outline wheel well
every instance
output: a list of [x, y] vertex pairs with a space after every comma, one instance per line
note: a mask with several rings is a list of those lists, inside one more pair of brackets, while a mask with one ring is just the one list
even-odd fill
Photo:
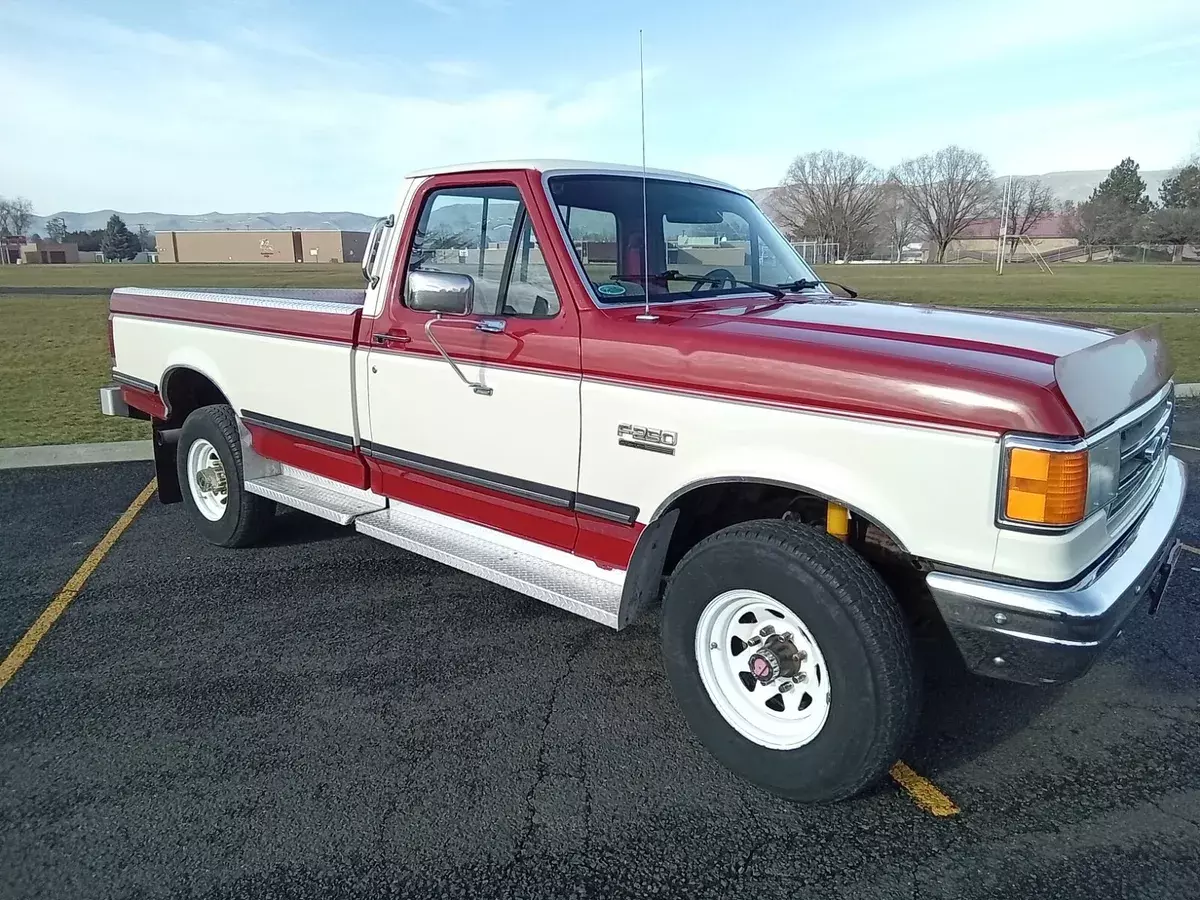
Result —
[[[665, 572], [669, 573], [690, 548], [713, 533], [729, 526], [756, 519], [792, 519], [825, 528], [829, 498], [792, 486], [770, 483], [737, 481], [713, 483], [697, 486], [673, 500], [664, 510], [679, 508], [680, 516], [667, 552]], [[868, 543], [900, 555], [909, 556], [894, 536], [865, 514], [852, 509], [850, 541], [857, 546]]]
[[168, 424], [174, 427], [180, 427], [190, 413], [201, 407], [216, 404], [229, 404], [228, 400], [217, 386], [208, 377], [193, 369], [179, 367], [169, 370], [164, 380], [163, 398], [168, 411]]
[[[794, 486], [765, 482], [729, 481], [698, 485], [670, 501], [646, 529], [632, 558], [623, 604], [629, 608], [621, 624], [629, 621], [658, 596], [662, 585], [690, 549], [702, 540], [726, 527], [757, 519], [791, 519], [825, 529], [829, 498]], [[894, 589], [898, 597], [911, 595], [914, 578], [920, 577], [920, 564], [887, 529], [862, 512], [852, 509], [848, 543], [865, 557]]]

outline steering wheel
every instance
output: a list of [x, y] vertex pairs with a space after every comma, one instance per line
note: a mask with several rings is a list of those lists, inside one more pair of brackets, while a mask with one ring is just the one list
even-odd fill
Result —
[[694, 290], [700, 290], [702, 285], [711, 284], [712, 289], [721, 289], [726, 287], [733, 288], [737, 286], [737, 278], [728, 269], [722, 268], [715, 268], [707, 273], [703, 278], [704, 280], [696, 283]]

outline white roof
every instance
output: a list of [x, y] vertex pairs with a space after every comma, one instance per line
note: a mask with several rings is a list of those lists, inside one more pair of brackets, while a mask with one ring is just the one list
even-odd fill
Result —
[[[444, 174], [483, 171], [510, 170], [535, 170], [547, 174], [585, 173], [590, 174], [615, 174], [640, 176], [644, 170], [639, 166], [603, 162], [556, 159], [526, 159], [522, 160], [504, 160], [457, 164], [417, 170], [408, 174], [407, 178], [421, 178]], [[708, 185], [737, 191], [741, 190], [726, 183], [698, 175], [666, 169], [648, 168], [644, 171], [650, 177]]]

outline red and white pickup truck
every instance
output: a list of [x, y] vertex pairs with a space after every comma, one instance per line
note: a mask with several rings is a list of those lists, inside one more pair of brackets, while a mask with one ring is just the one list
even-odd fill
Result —
[[100, 395], [104, 412], [152, 420], [161, 500], [182, 503], [208, 541], [235, 548], [266, 536], [277, 504], [293, 506], [619, 630], [661, 601], [663, 660], [676, 697], [695, 735], [728, 767], [781, 796], [806, 800], [843, 798], [865, 789], [898, 758], [917, 720], [918, 677], [911, 623], [933, 610], [976, 673], [1031, 683], [1060, 682], [1082, 674], [1139, 605], [1157, 606], [1173, 565], [1186, 470], [1168, 451], [1174, 391], [1167, 349], [1154, 329], [1126, 333], [970, 312], [835, 297], [745, 194], [719, 182], [680, 173], [576, 162], [541, 161], [467, 165], [414, 173], [404, 181], [394, 214], [376, 224], [364, 264], [366, 290], [115, 290], [110, 301], [114, 383]]

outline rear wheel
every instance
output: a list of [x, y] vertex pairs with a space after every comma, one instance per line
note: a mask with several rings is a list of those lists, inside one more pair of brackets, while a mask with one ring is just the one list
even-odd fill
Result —
[[674, 571], [664, 597], [663, 642], [664, 663], [675, 694], [691, 729], [718, 760], [746, 779], [778, 795], [795, 800], [824, 801], [848, 798], [873, 784], [897, 759], [914, 730], [919, 702], [911, 642], [900, 609], [883, 580], [847, 545], [805, 525], [766, 519], [727, 528], [695, 546]]
[[248, 546], [258, 541], [269, 531], [275, 512], [274, 501], [245, 492], [242, 470], [241, 447], [237, 421], [231, 407], [222, 404], [202, 407], [192, 412], [184, 422], [177, 452], [177, 467], [184, 503], [197, 527], [207, 540], [219, 546], [230, 547]]

